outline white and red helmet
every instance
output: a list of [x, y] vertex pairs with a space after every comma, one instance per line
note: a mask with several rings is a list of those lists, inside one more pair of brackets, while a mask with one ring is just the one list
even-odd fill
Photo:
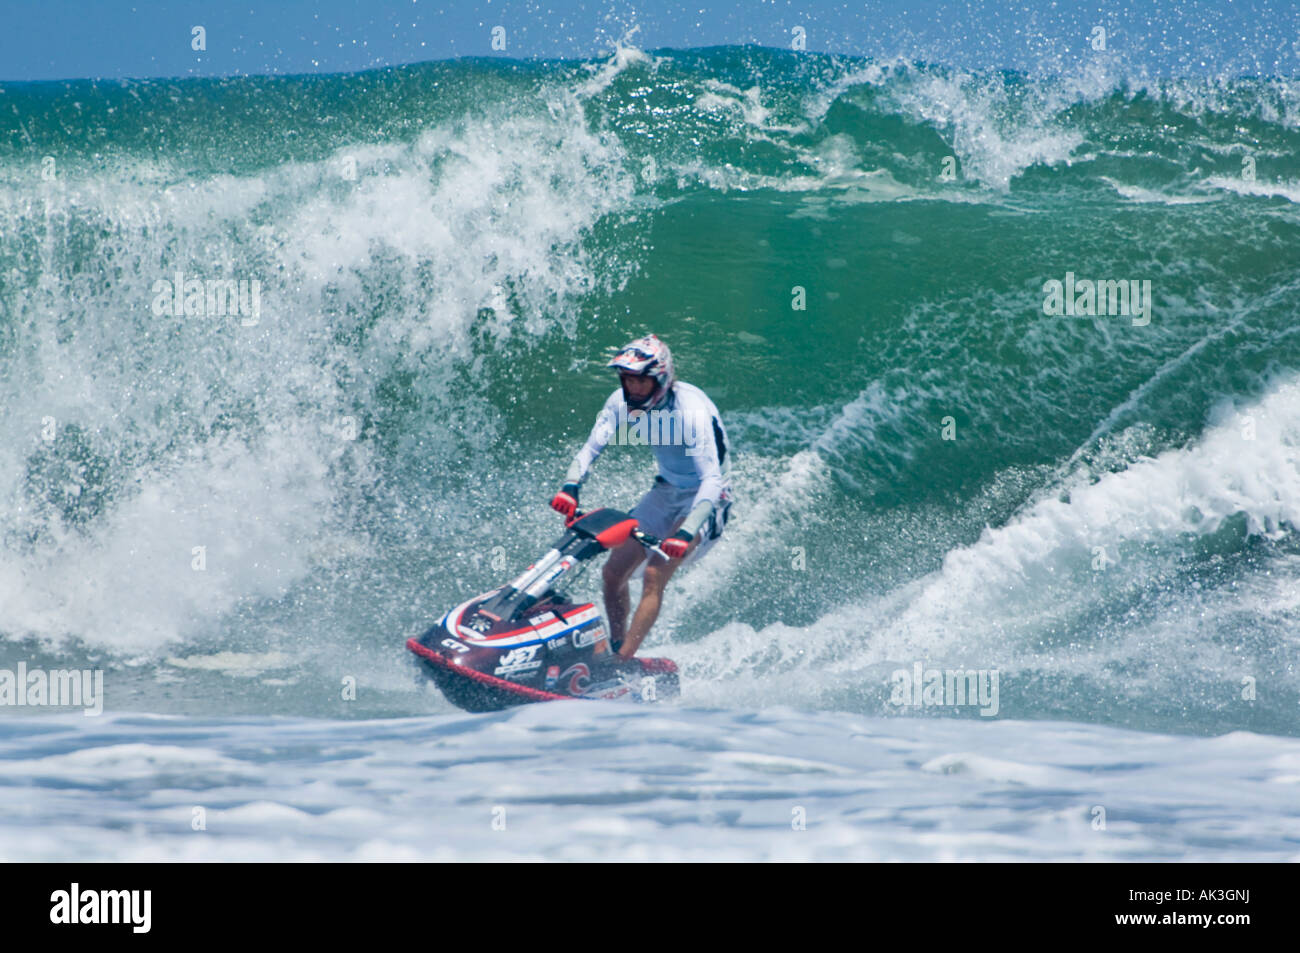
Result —
[[654, 377], [658, 385], [648, 399], [639, 402], [631, 399], [624, 387], [624, 397], [630, 409], [651, 409], [663, 401], [675, 382], [673, 359], [668, 346], [652, 333], [628, 344], [619, 350], [607, 366], [616, 369], [619, 373]]

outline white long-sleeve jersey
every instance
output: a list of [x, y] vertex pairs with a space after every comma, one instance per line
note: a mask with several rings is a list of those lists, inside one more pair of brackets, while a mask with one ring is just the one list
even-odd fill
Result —
[[660, 477], [677, 488], [696, 490], [691, 509], [681, 528], [695, 536], [708, 517], [730, 495], [728, 445], [720, 415], [715, 405], [699, 388], [684, 382], [676, 382], [665, 405], [648, 412], [629, 411], [621, 387], [615, 390], [606, 401], [586, 442], [576, 455], [568, 471], [566, 482], [581, 485], [595, 461], [610, 442], [650, 445], [656, 457]]

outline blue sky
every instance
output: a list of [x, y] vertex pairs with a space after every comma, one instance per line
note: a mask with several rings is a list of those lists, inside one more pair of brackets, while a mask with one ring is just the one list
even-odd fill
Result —
[[[1141, 66], [1163, 72], [1299, 74], [1300, 70], [1300, 4], [1293, 0], [1148, 0], [1104, 3], [1073, 0], [948, 0], [742, 0], [632, 3], [625, 0], [325, 0], [241, 0], [182, 0], [147, 4], [141, 0], [0, 0], [0, 80], [31, 80], [345, 72], [455, 56], [586, 57], [600, 54], [635, 25], [634, 44], [644, 49], [753, 43], [789, 48], [795, 27], [803, 28], [809, 50], [890, 57], [898, 55], [957, 65], [1049, 70], [1083, 52], [1098, 25], [1107, 30], [1107, 49]], [[191, 49], [193, 26], [206, 29], [206, 51]], [[505, 27], [506, 51], [493, 51], [491, 30]]]

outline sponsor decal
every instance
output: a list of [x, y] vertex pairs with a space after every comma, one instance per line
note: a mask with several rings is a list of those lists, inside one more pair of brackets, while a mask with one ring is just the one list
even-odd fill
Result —
[[590, 671], [587, 665], [583, 663], [576, 663], [564, 671], [557, 680], [568, 678], [566, 690], [570, 695], [582, 695], [586, 688], [586, 684], [590, 677]]
[[572, 643], [575, 648], [583, 648], [594, 644], [605, 638], [605, 631], [603, 626], [599, 625], [595, 625], [580, 631], [574, 632], [572, 636]]
[[440, 643], [444, 647], [449, 648], [458, 653], [465, 653], [470, 651], [469, 647], [454, 639], [450, 638], [446, 638]]
[[541, 660], [535, 662], [509, 668], [503, 667], [496, 667], [493, 674], [499, 677], [509, 680], [521, 678], [530, 674], [541, 666]]
[[536, 655], [537, 651], [537, 645], [520, 646], [512, 650], [501, 657], [500, 661], [502, 667], [512, 667], [524, 664], [532, 661]]
[[494, 670], [494, 675], [507, 678], [516, 677], [535, 670], [541, 666], [541, 660], [536, 658], [538, 646], [535, 644], [516, 648], [502, 656], [499, 665]]
[[561, 575], [569, 570], [574, 566], [576, 561], [571, 557], [566, 556], [562, 559], [553, 567], [546, 571], [540, 580], [532, 584], [529, 588], [530, 590], [541, 584], [547, 586]]
[[548, 690], [554, 687], [559, 678], [560, 669], [558, 665], [552, 665], [547, 669], [545, 685]]
[[549, 650], [553, 651], [557, 651], [566, 646], [567, 640], [563, 635], [559, 638], [550, 640], [546, 643]]

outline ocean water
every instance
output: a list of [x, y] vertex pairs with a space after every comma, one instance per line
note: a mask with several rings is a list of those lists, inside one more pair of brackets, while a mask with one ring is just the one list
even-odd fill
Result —
[[[1293, 859], [1300, 855], [1300, 332], [1300, 87], [1281, 77], [1159, 78], [1113, 58], [1045, 76], [746, 48], [642, 51], [628, 46], [595, 61], [447, 61], [350, 75], [0, 85], [0, 669], [93, 669], [104, 673], [103, 715], [0, 706], [0, 857], [39, 858], [584, 858], [604, 856], [841, 859]], [[461, 714], [420, 683], [404, 643], [457, 601], [506, 579], [560, 532], [547, 502], [613, 383], [603, 365], [609, 348], [651, 330], [673, 346], [680, 372], [720, 406], [734, 445], [734, 519], [710, 557], [677, 578], [646, 652], [676, 658], [684, 675], [681, 701], [652, 709], [564, 702], [490, 716]], [[997, 672], [996, 713], [965, 704], [899, 705], [898, 673], [921, 670]], [[1045, 314], [1046, 284], [1084, 279], [1150, 287], [1144, 314]], [[257, 282], [255, 314], [177, 314], [158, 283], [189, 279]], [[587, 482], [584, 504], [630, 507], [649, 484], [649, 452], [612, 447]]]
[[803, 861], [1295, 861], [1300, 855], [1295, 819], [1300, 747], [1292, 740], [1246, 732], [1191, 738], [1076, 724], [996, 720], [976, 727], [962, 720], [870, 717], [776, 706], [760, 710], [684, 707], [659, 710], [575, 701], [528, 706], [490, 715], [459, 714], [346, 721], [289, 717], [227, 718], [105, 714], [88, 729], [78, 714], [16, 724], [6, 721], [0, 755], [0, 856], [12, 861], [312, 861], [316, 860]]

